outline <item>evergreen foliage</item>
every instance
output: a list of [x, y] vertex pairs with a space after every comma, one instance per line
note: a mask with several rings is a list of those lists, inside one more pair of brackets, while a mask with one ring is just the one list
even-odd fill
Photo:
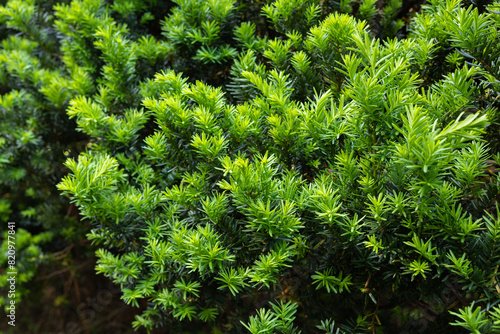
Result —
[[[96, 271], [120, 286], [124, 302], [142, 310], [132, 325], [134, 329], [168, 328], [175, 333], [194, 327], [231, 333], [353, 333], [411, 331], [443, 332], [457, 326], [472, 333], [500, 332], [498, 269], [500, 258], [499, 158], [499, 2], [432, 1], [408, 8], [401, 0], [324, 1], [306, 0], [260, 2], [177, 0], [167, 5], [151, 1], [75, 0], [44, 8], [32, 2], [9, 0], [0, 11], [5, 27], [20, 32], [4, 38], [0, 57], [2, 85], [7, 85], [0, 102], [3, 111], [0, 165], [10, 177], [0, 179], [10, 194], [20, 190], [23, 197], [50, 188], [50, 181], [41, 188], [30, 179], [33, 168], [46, 167], [46, 174], [62, 178], [56, 188], [78, 208], [82, 219], [92, 223], [87, 237], [98, 247]], [[12, 212], [11, 195], [0, 198], [0, 213], [5, 220]], [[57, 164], [66, 154], [67, 175], [45, 163]], [[14, 208], [28, 218], [36, 209]], [[23, 149], [38, 159], [21, 160]], [[88, 144], [79, 146], [75, 138], [88, 138]], [[31, 192], [18, 187], [22, 183], [31, 187]]]

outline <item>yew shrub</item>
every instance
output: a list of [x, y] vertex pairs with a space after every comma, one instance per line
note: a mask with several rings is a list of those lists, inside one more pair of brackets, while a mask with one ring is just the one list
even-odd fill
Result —
[[[13, 76], [21, 83], [2, 96], [2, 105], [20, 98], [66, 110], [64, 122], [75, 122], [77, 131], [89, 142], [64, 163], [69, 172], [56, 187], [77, 206], [83, 220], [92, 222], [88, 237], [97, 248], [97, 273], [105, 275], [121, 288], [124, 302], [142, 310], [132, 325], [136, 329], [169, 328], [174, 334], [195, 328], [218, 333], [295, 333], [444, 332], [458, 329], [473, 333], [500, 333], [498, 269], [500, 265], [500, 237], [498, 157], [499, 55], [500, 2], [427, 1], [423, 6], [394, 1], [215, 1], [179, 0], [169, 3], [130, 1], [76, 0], [53, 5], [52, 31], [31, 32], [24, 16], [39, 11], [34, 3], [24, 11], [25, 2], [9, 1], [0, 14], [7, 26], [21, 31], [20, 37], [4, 38], [2, 77]], [[44, 63], [34, 55], [40, 48], [53, 56]], [[4, 128], [3, 142], [17, 138]], [[37, 36], [54, 42], [35, 45]], [[57, 58], [45, 48], [58, 48]]]

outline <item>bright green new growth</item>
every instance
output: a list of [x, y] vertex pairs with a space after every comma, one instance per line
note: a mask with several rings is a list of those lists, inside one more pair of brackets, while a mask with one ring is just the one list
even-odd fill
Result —
[[[30, 71], [41, 66], [31, 54], [36, 40], [4, 40], [1, 74], [39, 83], [41, 95], [76, 121], [77, 130], [91, 138], [84, 153], [64, 163], [70, 171], [56, 187], [78, 207], [82, 217], [94, 223], [88, 237], [99, 247], [97, 270], [122, 288], [124, 302], [144, 310], [132, 327], [151, 329], [164, 326], [180, 332], [193, 323], [236, 333], [306, 333], [318, 330], [327, 333], [364, 333], [385, 325], [392, 331], [387, 311], [407, 319], [414, 300], [428, 307], [439, 323], [456, 325], [476, 333], [499, 330], [497, 269], [500, 265], [500, 220], [497, 202], [500, 185], [493, 161], [498, 161], [499, 31], [498, 3], [468, 7], [458, 0], [429, 1], [407, 26], [408, 36], [402, 36], [401, 1], [283, 1], [238, 3], [234, 1], [176, 1], [165, 18], [154, 17], [154, 2], [114, 1], [111, 7], [106, 2], [85, 0], [55, 5], [55, 28], [66, 36], [61, 44], [64, 75], [52, 70]], [[23, 16], [36, 9], [32, 3], [24, 11], [12, 9], [22, 4], [11, 0], [2, 10], [2, 17], [23, 32]], [[33, 93], [20, 90], [1, 96], [4, 108], [21, 98], [29, 100]], [[161, 18], [162, 37], [143, 33]], [[17, 135], [25, 144], [36, 140], [29, 131]]]
[[[483, 70], [464, 64], [431, 86], [423, 86], [422, 68], [432, 61], [437, 42], [427, 39], [392, 40], [382, 43], [369, 37], [364, 24], [344, 14], [331, 14], [304, 37], [291, 32], [286, 39], [269, 40], [262, 55], [269, 60], [269, 69], [258, 67], [254, 51], [243, 51], [233, 70], [240, 84], [231, 87], [232, 95], [243, 97], [244, 104], [229, 104], [221, 90], [199, 82], [191, 83], [172, 71], [157, 74], [150, 87], [161, 96], [142, 95], [145, 109], [135, 118], [125, 117], [128, 134], [138, 133], [148, 118], [158, 127], [138, 145], [139, 151], [109, 156], [109, 146], [101, 146], [78, 161], [66, 164], [74, 173], [64, 179], [58, 188], [72, 195], [86, 216], [103, 222], [90, 236], [96, 243], [111, 243], [123, 256], [101, 251], [98, 271], [109, 275], [124, 288], [124, 300], [137, 305], [137, 298], [146, 298], [154, 304], [133, 325], [150, 328], [164, 317], [210, 320], [216, 318], [216, 313], [226, 312], [213, 293], [227, 290], [231, 299], [256, 289], [284, 289], [281, 280], [293, 270], [309, 274], [312, 285], [329, 293], [348, 293], [367, 279], [360, 268], [397, 286], [435, 282], [453, 282], [450, 273], [466, 283], [469, 290], [494, 295], [494, 287], [489, 284], [496, 273], [479, 270], [499, 261], [482, 242], [499, 237], [485, 226], [499, 226], [498, 220], [469, 207], [469, 201], [480, 202], [488, 195], [478, 180], [485, 168], [489, 148], [480, 142], [488, 122], [485, 113], [465, 113], [477, 101], [476, 90], [492, 88], [477, 86], [472, 78], [489, 75]], [[92, 134], [99, 129], [113, 129], [114, 118], [107, 115], [102, 105], [74, 98], [70, 111], [85, 132]], [[287, 330], [271, 312], [262, 310], [244, 326], [251, 332]], [[309, 70], [321, 73], [322, 85], [307, 79], [299, 89], [311, 97], [301, 101], [293, 86]], [[276, 26], [280, 24], [280, 15], [290, 15], [279, 1], [263, 10]], [[255, 49], [246, 28], [243, 24], [236, 35], [246, 48]], [[145, 259], [133, 265], [126, 259], [130, 251], [139, 252]], [[110, 141], [125, 142], [114, 130], [100, 133]], [[322, 263], [312, 266], [306, 263], [309, 257], [324, 257]], [[471, 43], [451, 38], [451, 42], [467, 50]], [[312, 22], [316, 6], [305, 12], [307, 21]], [[369, 295], [376, 304], [382, 293]], [[320, 90], [313, 97], [308, 93], [312, 88]], [[144, 292], [138, 282], [152, 287]], [[250, 66], [238, 73], [244, 61]], [[201, 32], [193, 38], [203, 42]], [[99, 121], [85, 124], [85, 119]]]

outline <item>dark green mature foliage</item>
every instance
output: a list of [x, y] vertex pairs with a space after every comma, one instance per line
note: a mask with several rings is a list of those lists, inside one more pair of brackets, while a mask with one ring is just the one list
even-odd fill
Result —
[[[237, 333], [349, 333], [414, 331], [441, 332], [452, 324], [476, 333], [500, 331], [499, 289], [497, 275], [500, 258], [499, 181], [494, 167], [498, 158], [498, 27], [499, 3], [470, 6], [457, 0], [429, 1], [402, 31], [405, 20], [420, 7], [404, 7], [402, 1], [247, 1], [174, 1], [168, 14], [153, 2], [81, 0], [53, 7], [64, 72], [57, 81], [40, 74], [41, 92], [53, 105], [64, 107], [79, 131], [91, 138], [85, 152], [65, 163], [71, 172], [57, 186], [78, 207], [82, 216], [93, 223], [89, 238], [99, 246], [97, 272], [106, 275], [122, 288], [124, 302], [142, 308], [133, 328], [171, 328], [173, 333], [195, 327]], [[71, 87], [64, 100], [58, 100]]]

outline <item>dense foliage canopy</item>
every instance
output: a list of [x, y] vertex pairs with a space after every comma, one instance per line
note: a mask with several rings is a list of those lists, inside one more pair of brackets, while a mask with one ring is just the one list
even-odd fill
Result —
[[92, 223], [87, 235], [97, 249], [97, 273], [107, 275], [121, 289], [124, 302], [141, 309], [131, 327], [148, 331], [164, 327], [177, 334], [194, 328], [213, 333], [370, 333], [467, 331], [473, 333], [500, 333], [498, 269], [500, 265], [499, 153], [500, 41], [500, 2], [368, 0], [201, 1], [78, 0], [55, 2], [8, 0], [0, 10], [2, 47], [0, 51], [0, 219], [21, 222], [19, 258], [27, 281], [36, 273], [36, 263], [57, 239], [84, 238], [81, 226], [67, 208], [78, 207], [81, 220]]

